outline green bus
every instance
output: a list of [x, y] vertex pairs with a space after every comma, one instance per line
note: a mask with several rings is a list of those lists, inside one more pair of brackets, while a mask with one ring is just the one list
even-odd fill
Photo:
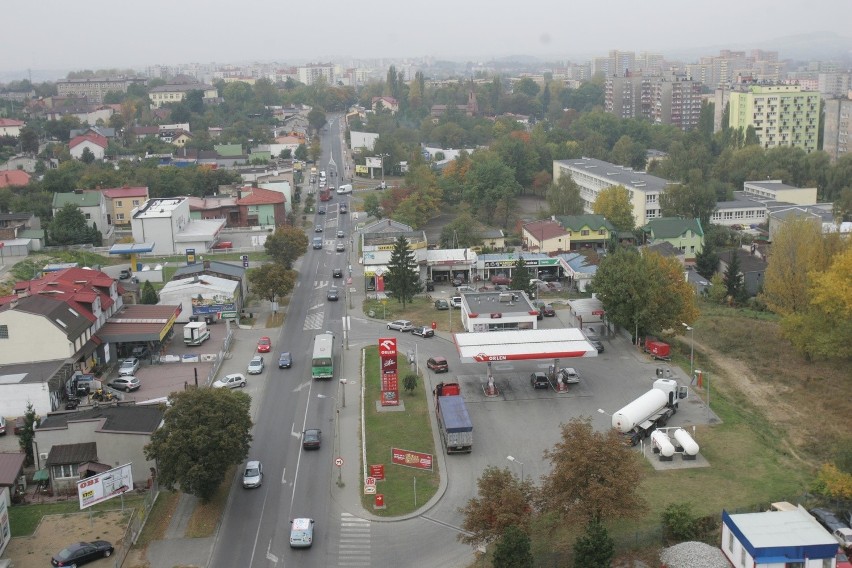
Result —
[[334, 364], [333, 343], [334, 337], [332, 333], [328, 332], [319, 334], [315, 337], [311, 367], [311, 374], [313, 379], [333, 378], [334, 374]]

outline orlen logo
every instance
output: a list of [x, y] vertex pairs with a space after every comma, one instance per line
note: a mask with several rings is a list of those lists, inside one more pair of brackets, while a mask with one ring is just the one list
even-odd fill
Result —
[[379, 352], [380, 356], [389, 356], [393, 357], [397, 355], [397, 342], [396, 338], [379, 338]]
[[498, 361], [503, 361], [508, 359], [508, 357], [504, 355], [496, 355], [490, 356], [483, 353], [479, 353], [473, 357], [477, 362]]

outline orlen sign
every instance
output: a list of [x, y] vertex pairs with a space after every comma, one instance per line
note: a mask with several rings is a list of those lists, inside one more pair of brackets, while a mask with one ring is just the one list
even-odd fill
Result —
[[397, 357], [397, 342], [396, 338], [380, 338], [378, 342], [379, 348], [379, 355], [382, 357]]
[[519, 360], [552, 359], [570, 358], [573, 357], [582, 357], [586, 354], [585, 351], [566, 351], [564, 352], [552, 352], [532, 353], [501, 355], [488, 355], [484, 353], [480, 353], [473, 356], [473, 359], [477, 362], [489, 362], [496, 361]]

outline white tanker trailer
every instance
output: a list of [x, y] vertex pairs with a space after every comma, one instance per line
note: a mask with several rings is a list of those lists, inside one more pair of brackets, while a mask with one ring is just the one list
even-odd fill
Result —
[[631, 445], [635, 445], [648, 436], [659, 426], [665, 426], [671, 416], [676, 413], [679, 400], [687, 397], [688, 387], [678, 385], [677, 381], [672, 379], [657, 379], [653, 384], [653, 388], [612, 415], [612, 427], [629, 436]]

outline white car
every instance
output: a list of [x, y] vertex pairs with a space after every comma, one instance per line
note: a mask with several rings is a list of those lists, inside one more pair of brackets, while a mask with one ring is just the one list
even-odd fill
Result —
[[129, 392], [139, 389], [141, 386], [139, 379], [134, 376], [128, 375], [122, 375], [107, 382], [108, 386], [114, 389]]
[[119, 376], [130, 376], [134, 375], [139, 368], [140, 362], [136, 357], [132, 357], [123, 360], [120, 365], [119, 370]]
[[252, 460], [247, 462], [243, 475], [242, 484], [243, 488], [256, 488], [261, 486], [263, 478], [263, 470], [261, 462], [258, 460]]
[[263, 372], [264, 368], [264, 361], [263, 357], [258, 355], [252, 358], [248, 365], [247, 370], [248, 374], [259, 374]]
[[224, 377], [215, 381], [212, 386], [214, 388], [242, 388], [246, 386], [247, 382], [245, 376], [239, 373], [236, 373], [227, 375]]
[[395, 320], [387, 324], [387, 330], [395, 330], [403, 332], [408, 332], [413, 331], [414, 327], [411, 321], [407, 320]]
[[560, 370], [560, 374], [563, 380], [566, 384], [576, 384], [580, 382], [580, 377], [578, 372], [573, 368], [563, 368]]
[[345, 184], [340, 186], [337, 189], [337, 194], [341, 195], [345, 194], [349, 194], [353, 192], [353, 188], [351, 184]]
[[460, 309], [462, 306], [462, 297], [460, 296], [456, 296], [451, 298], [450, 303], [451, 307], [454, 308]]
[[291, 521], [291, 526], [289, 542], [291, 548], [306, 548], [312, 546], [314, 527], [314, 520], [309, 518], [296, 518]]

